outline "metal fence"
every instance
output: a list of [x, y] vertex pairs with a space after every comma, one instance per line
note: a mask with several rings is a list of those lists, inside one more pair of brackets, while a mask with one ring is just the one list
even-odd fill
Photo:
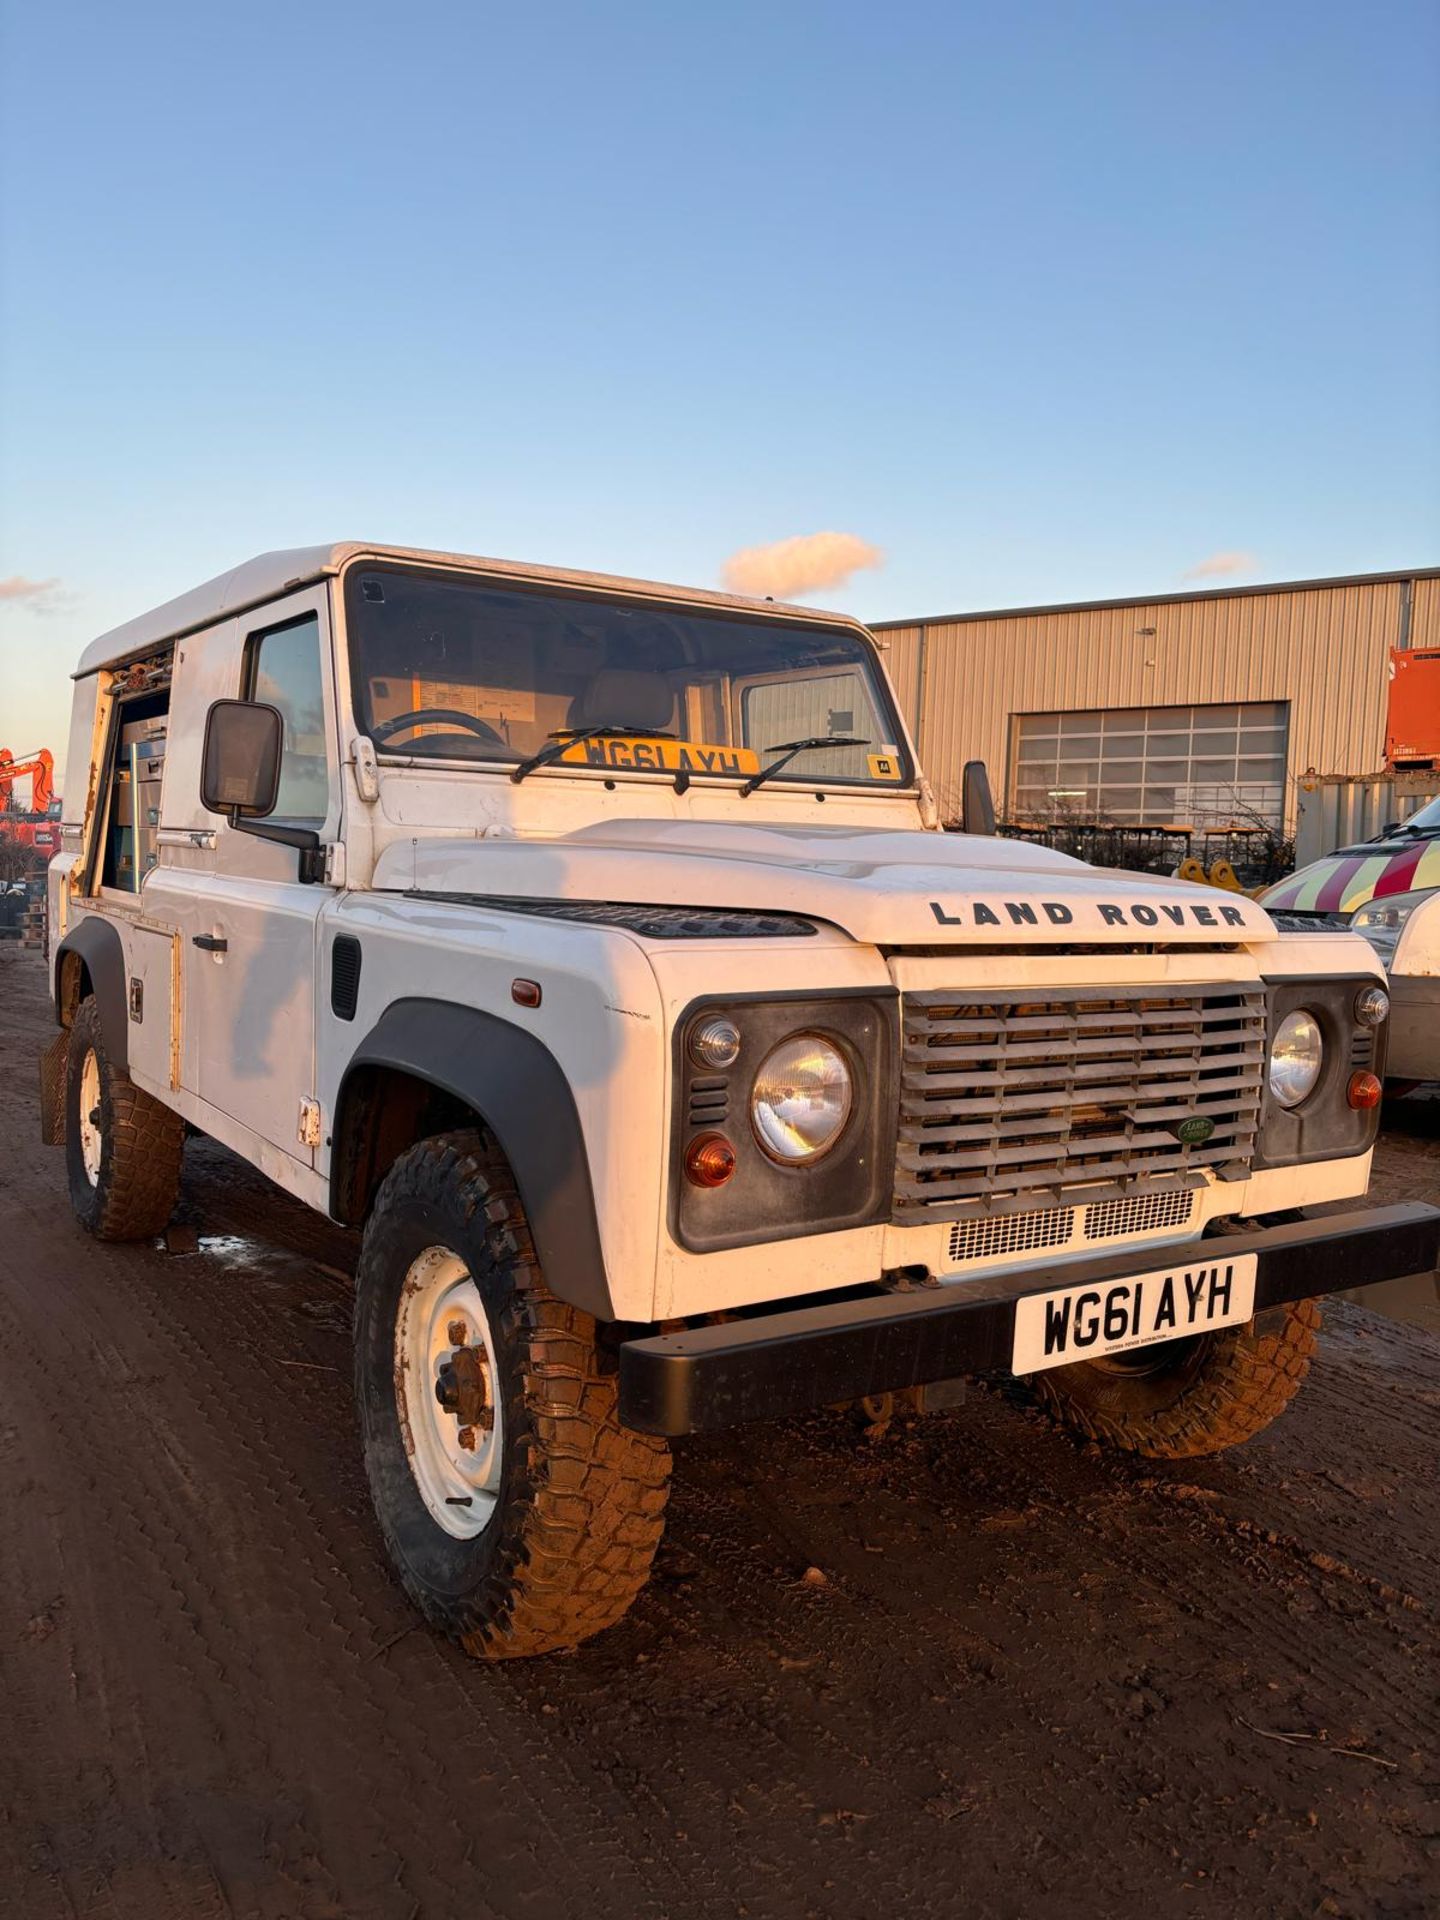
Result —
[[1218, 861], [1228, 861], [1241, 885], [1250, 888], [1271, 884], [1292, 870], [1294, 860], [1290, 841], [1264, 830], [1222, 829], [1207, 831], [1069, 821], [1038, 826], [1002, 822], [997, 831], [1003, 836], [1049, 847], [1097, 866], [1168, 875], [1174, 874], [1184, 860], [1194, 858], [1208, 870]]

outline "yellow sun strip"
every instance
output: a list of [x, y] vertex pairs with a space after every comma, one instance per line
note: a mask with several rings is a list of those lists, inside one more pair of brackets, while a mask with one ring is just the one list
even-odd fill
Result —
[[664, 740], [639, 736], [593, 738], [572, 743], [558, 758], [561, 764], [589, 766], [609, 771], [639, 771], [686, 772], [696, 775], [750, 775], [759, 771], [759, 756], [753, 749], [684, 741]]

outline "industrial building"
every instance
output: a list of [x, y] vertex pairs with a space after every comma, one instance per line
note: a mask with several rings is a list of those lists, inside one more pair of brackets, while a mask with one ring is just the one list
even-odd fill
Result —
[[988, 762], [999, 811], [1009, 823], [1034, 828], [1080, 822], [1201, 833], [1266, 823], [1278, 832], [1292, 828], [1304, 776], [1375, 774], [1395, 746], [1390, 701], [1397, 660], [1424, 669], [1440, 722], [1440, 567], [1399, 572], [884, 622], [874, 628], [947, 820], [958, 814], [962, 765], [975, 757]]

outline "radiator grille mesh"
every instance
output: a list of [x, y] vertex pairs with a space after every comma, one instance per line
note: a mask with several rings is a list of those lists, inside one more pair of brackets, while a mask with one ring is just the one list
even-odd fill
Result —
[[[904, 1222], [1012, 1211], [1063, 1211], [1068, 1205], [1192, 1187], [1202, 1167], [1232, 1180], [1248, 1173], [1258, 1122], [1265, 1055], [1266, 1009], [1261, 987], [1148, 985], [1133, 987], [1019, 990], [1007, 994], [931, 991], [908, 993], [903, 1004], [903, 1063], [896, 1175], [896, 1218]], [[1212, 1123], [1206, 1140], [1186, 1142], [1179, 1131], [1198, 1120]]]
[[1062, 1208], [971, 1219], [955, 1223], [950, 1229], [949, 1256], [952, 1262], [995, 1257], [1014, 1252], [1065, 1245], [1073, 1234], [1074, 1209]]
[[1086, 1208], [1084, 1215], [1084, 1236], [1090, 1240], [1145, 1234], [1182, 1226], [1188, 1222], [1194, 1210], [1195, 1193], [1181, 1190], [1148, 1194], [1124, 1199], [1099, 1202]]
[[951, 1263], [997, 1258], [1013, 1253], [1067, 1245], [1075, 1236], [1077, 1216], [1086, 1242], [1137, 1236], [1181, 1227], [1189, 1223], [1196, 1207], [1194, 1190], [1173, 1190], [1095, 1203], [1082, 1208], [1043, 1209], [957, 1221], [950, 1228], [948, 1253]]

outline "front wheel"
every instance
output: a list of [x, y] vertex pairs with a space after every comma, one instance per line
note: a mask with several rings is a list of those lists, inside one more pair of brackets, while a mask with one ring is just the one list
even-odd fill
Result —
[[365, 1231], [357, 1274], [355, 1371], [366, 1465], [380, 1529], [401, 1581], [424, 1615], [484, 1659], [532, 1655], [574, 1645], [620, 1619], [644, 1584], [663, 1529], [669, 1470], [668, 1446], [619, 1425], [614, 1375], [601, 1370], [593, 1319], [553, 1297], [544, 1285], [520, 1200], [504, 1158], [476, 1131], [422, 1141], [399, 1158], [382, 1185]]
[[1252, 1438], [1285, 1411], [1306, 1377], [1320, 1322], [1319, 1304], [1311, 1298], [1265, 1311], [1244, 1325], [1029, 1375], [1027, 1385], [1043, 1409], [1059, 1424], [1103, 1445], [1156, 1458], [1180, 1458], [1214, 1453]]

